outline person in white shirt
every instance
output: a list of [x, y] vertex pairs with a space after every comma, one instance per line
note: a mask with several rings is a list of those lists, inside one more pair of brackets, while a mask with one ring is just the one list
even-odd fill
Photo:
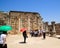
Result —
[[37, 31], [40, 33], [37, 35], [42, 36], [42, 30], [41, 29]]
[[7, 48], [6, 40], [7, 32], [5, 31], [4, 30], [2, 34], [0, 34], [0, 48]]

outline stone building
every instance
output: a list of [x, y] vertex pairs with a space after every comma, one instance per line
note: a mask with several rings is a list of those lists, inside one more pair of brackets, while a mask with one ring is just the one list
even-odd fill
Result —
[[60, 23], [56, 23], [58, 24], [55, 24], [55, 28], [57, 36], [58, 35], [60, 35]]
[[20, 32], [20, 29], [24, 27], [27, 28], [27, 32], [30, 32], [30, 30], [34, 30], [42, 28], [43, 29], [45, 29], [47, 34], [50, 34], [51, 32], [51, 35], [58, 34], [56, 35], [60, 35], [60, 23], [55, 23], [54, 21], [52, 22], [51, 23], [49, 26], [48, 22], [44, 22], [43, 23], [42, 18], [39, 13], [35, 12], [30, 12], [16, 11], [11, 11], [7, 13], [3, 12], [0, 12], [0, 26], [3, 25], [7, 25], [5, 24], [10, 25], [11, 25], [13, 29], [10, 33], [12, 34], [16, 34]]
[[45, 29], [47, 33], [47, 34], [51, 34], [51, 36], [58, 35], [60, 35], [60, 23], [55, 23], [55, 21], [52, 21], [50, 25], [49, 26], [48, 22], [45, 22], [44, 26], [45, 24]]
[[9, 24], [13, 27], [12, 34], [15, 34], [20, 32], [20, 29], [24, 27], [28, 29], [27, 32], [31, 32], [29, 31], [32, 30], [43, 28], [43, 22], [41, 17], [39, 13], [35, 12], [29, 12], [17, 11], [10, 11], [9, 14], [10, 19], [9, 20]]
[[0, 12], [0, 25], [3, 25], [8, 24], [8, 20], [9, 18], [7, 13]]

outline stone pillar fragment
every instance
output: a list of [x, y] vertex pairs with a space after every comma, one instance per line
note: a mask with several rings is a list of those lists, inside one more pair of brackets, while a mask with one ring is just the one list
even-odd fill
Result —
[[55, 22], [53, 22], [55, 21], [51, 22], [52, 26], [52, 33], [54, 37], [56, 34], [55, 26]]
[[48, 24], [48, 22], [46, 22], [44, 23], [45, 27], [44, 25], [46, 33], [48, 35], [49, 35]]
[[45, 22], [46, 32], [48, 32], [48, 22]]

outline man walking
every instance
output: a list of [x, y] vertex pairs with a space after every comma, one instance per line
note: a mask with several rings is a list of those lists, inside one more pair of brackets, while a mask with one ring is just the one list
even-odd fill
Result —
[[46, 34], [45, 30], [42, 30], [43, 38], [44, 40], [46, 38]]
[[26, 31], [26, 29], [23, 33], [24, 41], [25, 44], [26, 42], [27, 35]]

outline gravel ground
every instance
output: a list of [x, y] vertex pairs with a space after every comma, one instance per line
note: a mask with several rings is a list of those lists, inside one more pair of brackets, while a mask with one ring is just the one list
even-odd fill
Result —
[[28, 35], [27, 42], [28, 43], [21, 43], [19, 42], [23, 42], [23, 37], [20, 33], [20, 35], [8, 35], [7, 38], [7, 42], [8, 48], [60, 48], [60, 39], [55, 38], [51, 37], [47, 37], [47, 35], [45, 40], [43, 40], [42, 37], [30, 37], [30, 35]]

